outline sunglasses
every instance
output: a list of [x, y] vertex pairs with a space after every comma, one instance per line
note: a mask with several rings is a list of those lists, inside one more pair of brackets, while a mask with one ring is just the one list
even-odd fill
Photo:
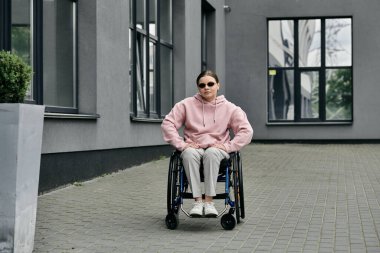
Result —
[[[198, 87], [202, 89], [206, 87], [206, 84], [205, 83], [201, 83], [197, 85], [199, 86]], [[207, 85], [208, 87], [212, 87], [216, 84], [213, 82], [208, 82]]]

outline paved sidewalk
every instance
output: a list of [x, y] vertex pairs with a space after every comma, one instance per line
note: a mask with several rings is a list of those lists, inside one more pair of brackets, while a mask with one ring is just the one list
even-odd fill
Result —
[[166, 229], [164, 220], [166, 215], [166, 196], [168, 159], [151, 162], [80, 184], [71, 186], [40, 196], [38, 202], [37, 223], [34, 253], [101, 252], [307, 252], [380, 252], [380, 145], [372, 144], [343, 145], [279, 144], [252, 144], [243, 149], [244, 186], [246, 213], [246, 218], [231, 231], [222, 230], [219, 219], [191, 219], [180, 213], [179, 227], [174, 231]]

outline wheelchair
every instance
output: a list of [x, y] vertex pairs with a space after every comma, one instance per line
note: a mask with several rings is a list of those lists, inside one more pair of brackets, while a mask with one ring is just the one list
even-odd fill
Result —
[[[224, 182], [224, 187], [225, 191], [214, 196], [214, 199], [224, 199], [224, 209], [218, 214], [217, 218], [221, 216], [220, 222], [222, 227], [226, 230], [231, 230], [246, 217], [245, 216], [243, 182], [242, 161], [240, 152], [234, 152], [229, 154], [230, 158], [221, 160], [217, 182]], [[188, 191], [190, 187], [186, 175], [185, 170], [182, 164], [181, 153], [180, 151], [174, 151], [171, 156], [170, 159], [168, 175], [167, 196], [167, 215], [165, 221], [167, 228], [173, 230], [177, 228], [179, 224], [179, 211], [181, 210], [186, 216], [191, 217], [189, 213], [183, 209], [183, 199], [193, 199], [192, 193]], [[201, 164], [201, 180], [203, 183], [203, 167]]]

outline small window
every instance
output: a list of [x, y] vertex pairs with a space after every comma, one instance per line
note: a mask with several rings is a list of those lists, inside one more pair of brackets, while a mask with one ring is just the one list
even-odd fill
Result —
[[352, 18], [336, 17], [337, 18], [279, 19], [268, 19], [268, 122], [351, 122], [353, 118], [352, 111], [352, 85]]

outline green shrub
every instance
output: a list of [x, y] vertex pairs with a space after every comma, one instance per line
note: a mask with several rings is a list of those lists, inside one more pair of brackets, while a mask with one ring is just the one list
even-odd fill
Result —
[[4, 51], [0, 51], [0, 103], [18, 103], [23, 102], [25, 96], [32, 76], [32, 72], [31, 67], [24, 63], [22, 59], [16, 55], [9, 52]]

